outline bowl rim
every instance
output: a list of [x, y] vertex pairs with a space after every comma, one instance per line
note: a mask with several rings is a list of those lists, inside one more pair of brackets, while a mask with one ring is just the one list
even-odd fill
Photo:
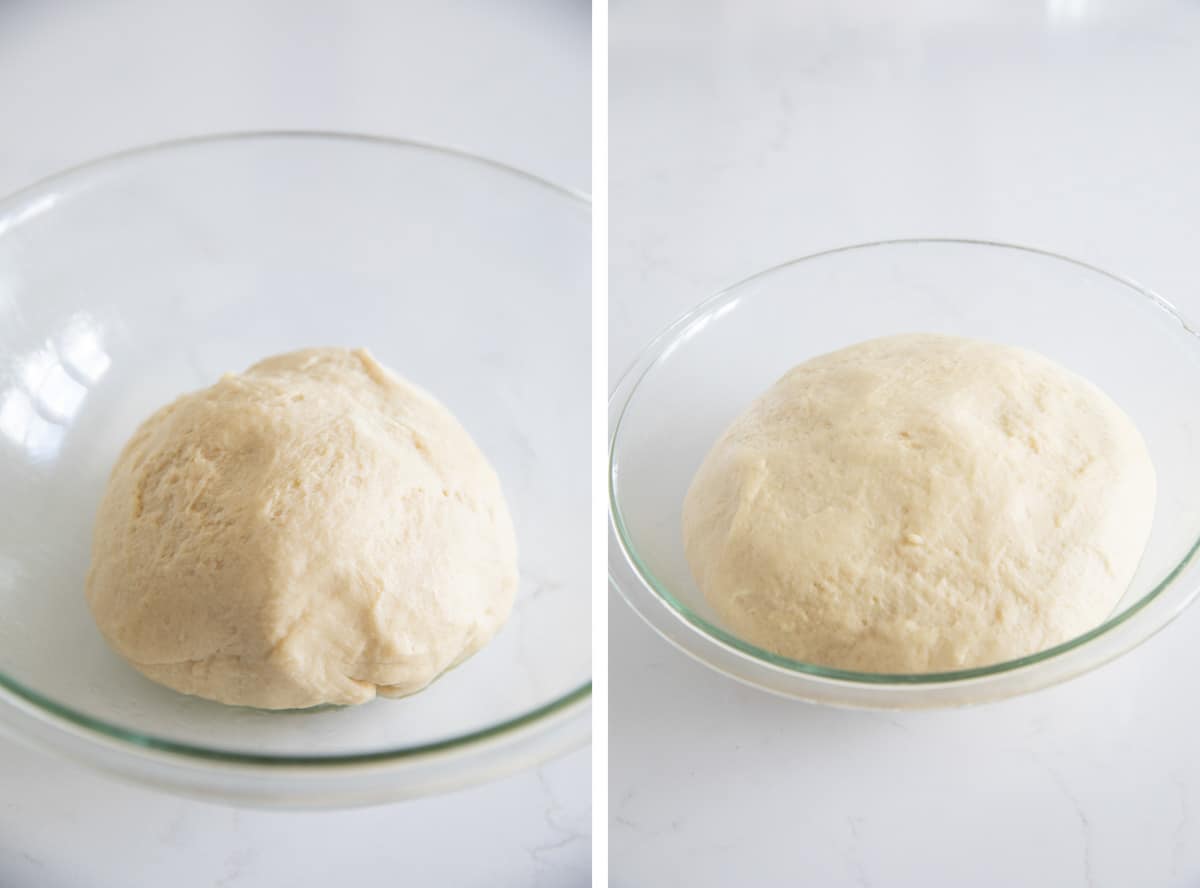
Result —
[[[927, 673], [878, 673], [828, 667], [779, 655], [744, 640], [702, 616], [676, 597], [643, 561], [627, 529], [618, 494], [619, 469], [616, 449], [624, 418], [645, 377], [699, 324], [707, 323], [743, 295], [744, 287], [793, 266], [840, 254], [883, 247], [944, 246], [1000, 249], [1063, 262], [1112, 281], [1143, 297], [1176, 322], [1200, 344], [1200, 334], [1165, 297], [1131, 279], [1050, 250], [1012, 243], [982, 239], [943, 237], [919, 237], [876, 240], [835, 247], [776, 264], [725, 287], [675, 319], [638, 352], [609, 395], [610, 420], [607, 480], [610, 534], [635, 577], [660, 605], [694, 632], [730, 653], [799, 678], [816, 679], [836, 684], [885, 689], [956, 685], [1001, 676], [1056, 660], [1121, 627], [1163, 594], [1191, 566], [1200, 550], [1200, 538], [1195, 539], [1181, 561], [1138, 600], [1090, 630], [1064, 642], [1026, 656], [980, 667]], [[610, 563], [609, 582], [650, 625], [678, 646], [680, 641], [654, 624], [649, 615], [633, 600]], [[1150, 634], [1171, 622], [1196, 595], [1196, 589], [1182, 606], [1168, 613]], [[694, 651], [685, 651], [712, 666]]]
[[[87, 714], [49, 698], [0, 670], [0, 712], [9, 707], [34, 714], [39, 720], [73, 736], [84, 736], [94, 741], [117, 742], [122, 751], [162, 755], [196, 764], [317, 769], [325, 773], [391, 763], [410, 763], [414, 760], [453, 753], [477, 754], [499, 741], [529, 736], [537, 726], [550, 724], [558, 717], [583, 724], [585, 741], [590, 732], [590, 719], [577, 718], [591, 707], [592, 678], [547, 702], [485, 727], [409, 746], [343, 754], [315, 755], [273, 754], [206, 746], [130, 729], [109, 720]], [[558, 195], [591, 214], [591, 195], [460, 147], [401, 137], [346, 131], [314, 129], [254, 129], [205, 133], [142, 144], [96, 157], [55, 172], [0, 198], [0, 239], [15, 227], [53, 207], [43, 201], [47, 194], [67, 186], [76, 186], [97, 173], [152, 156], [228, 143], [320, 142], [414, 150], [486, 168]]]

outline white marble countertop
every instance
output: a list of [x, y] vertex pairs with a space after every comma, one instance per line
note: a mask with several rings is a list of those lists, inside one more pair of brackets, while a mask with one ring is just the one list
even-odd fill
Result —
[[[859, 0], [812, 3], [660, 0], [654, 3], [613, 2], [611, 23], [611, 366], [614, 379], [659, 328], [715, 290], [771, 265], [833, 246], [892, 237], [953, 236], [1015, 241], [1058, 251], [1135, 278], [1200, 319], [1196, 245], [1200, 227], [1200, 104], [1200, 7], [1193, 3], [1072, 0], [1009, 3]], [[1086, 677], [1025, 698], [969, 710], [906, 714], [836, 711], [772, 697], [712, 673], [659, 640], [614, 594], [610, 604], [610, 871], [614, 886], [948, 886], [1052, 888], [1200, 885], [1200, 716], [1192, 683], [1200, 671], [1200, 608], [1195, 607], [1139, 649]]]
[[[580, 189], [590, 190], [590, 11], [578, 0], [522, 0], [501, 5], [484, 2], [225, 2], [195, 3], [111, 0], [92, 4], [7, 3], [0, 6], [0, 195], [72, 164], [133, 145], [204, 132], [270, 128], [338, 129], [407, 137], [463, 147]], [[0, 738], [0, 887], [81, 888], [350, 885], [573, 886], [588, 884], [590, 868], [590, 750], [583, 749], [537, 770], [443, 797], [344, 812], [278, 813], [235, 809], [185, 800], [117, 783]]]

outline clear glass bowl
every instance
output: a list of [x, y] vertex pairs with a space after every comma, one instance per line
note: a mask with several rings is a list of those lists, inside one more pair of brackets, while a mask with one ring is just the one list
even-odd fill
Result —
[[[388, 139], [317, 133], [261, 133], [201, 138], [135, 150], [58, 175], [0, 203], [0, 728], [121, 775], [189, 793], [259, 804], [338, 805], [395, 799], [453, 788], [528, 766], [586, 742], [590, 731], [589, 433], [590, 209], [587, 199], [526, 174], [459, 152]], [[278, 713], [228, 707], [175, 693], [145, 680], [110, 651], [94, 626], [82, 593], [95, 509], [117, 451], [139, 422], [157, 406], [267, 355], [308, 345], [367, 345], [383, 363], [437, 395], [456, 414], [496, 466], [518, 528], [522, 580], [512, 620], [483, 651], [418, 695], [351, 708]]]
[[[918, 708], [983, 702], [1030, 691], [1086, 672], [1139, 644], [1179, 614], [1200, 589], [1200, 570], [1193, 562], [1200, 537], [1200, 346], [1196, 333], [1165, 300], [1130, 281], [1052, 253], [1004, 244], [949, 240], [901, 240], [852, 246], [800, 259], [760, 273], [710, 298], [663, 332], [625, 374], [610, 400], [610, 582], [639, 614], [664, 637], [711, 668], [770, 691], [815, 702], [881, 708]], [[1131, 415], [1146, 439], [1158, 472], [1159, 497], [1151, 539], [1134, 581], [1108, 621], [1076, 639], [1019, 660], [950, 673], [910, 675], [849, 672], [783, 658], [748, 643], [723, 630], [692, 580], [683, 551], [680, 523], [684, 493], [703, 457], [727, 424], [786, 370], [804, 359], [873, 337], [918, 330], [970, 336], [1033, 348], [1097, 383]]]

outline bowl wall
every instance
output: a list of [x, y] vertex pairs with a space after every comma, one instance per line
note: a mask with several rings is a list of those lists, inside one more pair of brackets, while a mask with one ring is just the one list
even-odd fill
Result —
[[[233, 757], [387, 757], [506, 725], [586, 698], [591, 678], [588, 532], [590, 215], [586, 201], [520, 173], [457, 153], [386, 140], [306, 134], [266, 134], [176, 143], [106, 160], [39, 185], [0, 206], [0, 684], [27, 703], [138, 743], [175, 743]], [[109, 650], [92, 623], [83, 595], [93, 516], [117, 451], [142, 419], [183, 391], [204, 386], [267, 355], [311, 345], [368, 346], [380, 361], [434, 394], [455, 413], [494, 464], [515, 518], [521, 553], [521, 583], [512, 619], [486, 649], [418, 695], [341, 710], [271, 713], [229, 707], [173, 693], [144, 679]]]
[[1158, 475], [1159, 492], [1153, 532], [1135, 579], [1113, 615], [1117, 620], [1164, 591], [1200, 540], [1200, 411], [1195, 409], [1200, 388], [1200, 341], [1162, 301], [1111, 275], [1047, 253], [1001, 245], [956, 241], [901, 241], [847, 248], [787, 264], [732, 287], [681, 320], [643, 354], [612, 402], [611, 503], [618, 546], [632, 562], [623, 585], [641, 585], [698, 631], [785, 668], [822, 675], [837, 672], [788, 661], [720, 636], [718, 621], [693, 581], [684, 554], [680, 530], [682, 501], [693, 474], [724, 428], [789, 368], [811, 357], [867, 339], [904, 332], [937, 332], [985, 339], [1034, 349], [1098, 384], [1132, 417], [1147, 441]]

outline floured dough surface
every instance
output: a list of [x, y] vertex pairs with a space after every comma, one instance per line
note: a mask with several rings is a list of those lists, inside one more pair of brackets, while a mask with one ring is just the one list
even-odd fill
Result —
[[147, 677], [177, 690], [226, 703], [276, 709], [353, 703], [413, 693], [476, 651], [496, 633], [511, 611], [518, 579], [514, 529], [495, 473], [461, 425], [432, 397], [383, 369], [366, 351], [324, 348], [272, 357], [158, 410], [132, 436], [115, 465], [96, 520], [86, 595], [98, 626], [111, 645]]
[[723, 433], [697, 472], [684, 501], [683, 532], [687, 557], [698, 585], [726, 628], [752, 644], [793, 659], [844, 669], [886, 673], [916, 673], [978, 667], [1027, 655], [1073, 638], [1104, 621], [1125, 592], [1148, 541], [1155, 503], [1155, 473], [1146, 446], [1132, 421], [1097, 387], [1032, 351], [942, 335], [913, 334], [868, 341], [803, 363], [786, 374]]

